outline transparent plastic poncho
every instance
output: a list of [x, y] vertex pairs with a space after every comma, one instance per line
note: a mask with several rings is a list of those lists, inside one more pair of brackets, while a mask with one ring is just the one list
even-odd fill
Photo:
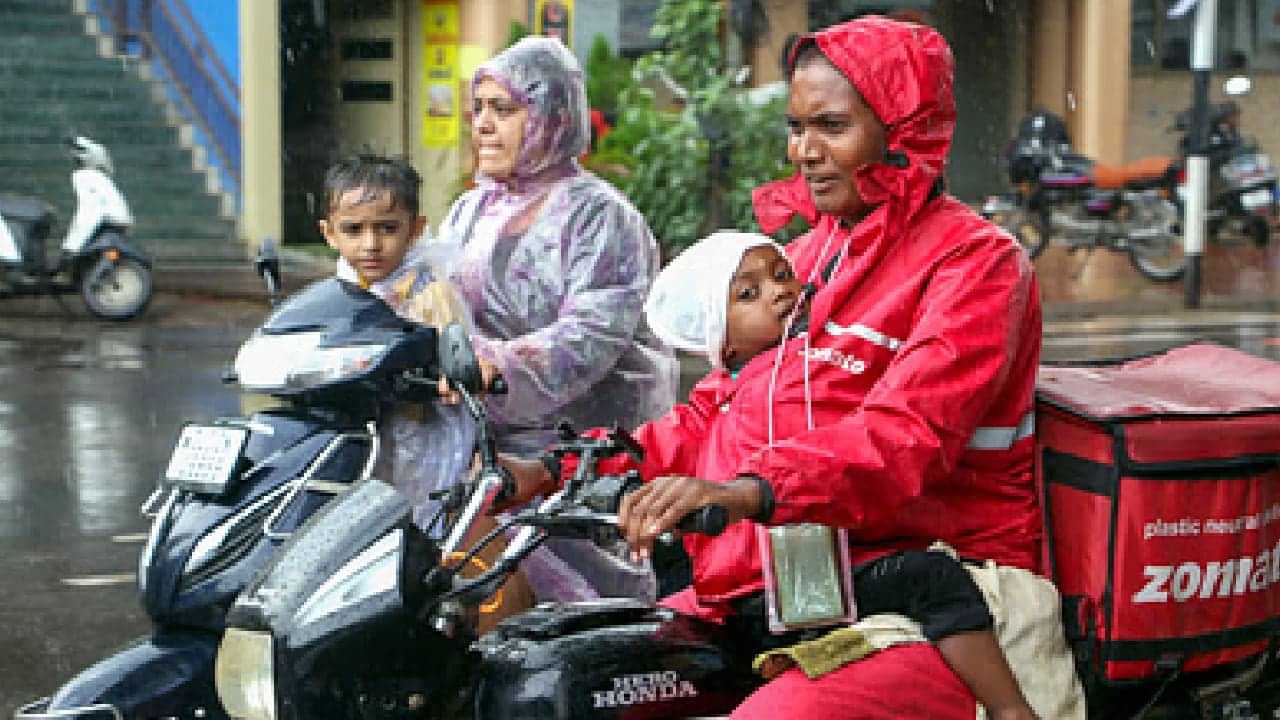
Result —
[[[632, 428], [667, 411], [675, 402], [678, 368], [673, 352], [647, 328], [641, 309], [659, 265], [659, 249], [643, 217], [611, 186], [581, 168], [576, 161], [589, 142], [588, 112], [580, 68], [570, 52], [553, 39], [527, 38], [479, 67], [472, 85], [493, 78], [530, 110], [512, 176], [498, 179], [477, 174], [477, 186], [455, 202], [440, 226], [436, 241], [453, 251], [450, 275], [472, 312], [476, 353], [496, 366], [508, 382], [509, 394], [487, 400], [501, 450], [528, 457], [536, 455], [554, 441], [556, 423], [564, 417], [578, 429], [614, 424]], [[605, 594], [635, 594], [631, 582], [599, 577], [587, 579]], [[583, 557], [561, 549], [567, 543], [551, 543], [570, 565], [587, 568], [599, 559], [593, 551], [580, 546]], [[545, 597], [559, 594], [551, 590], [544, 594], [535, 573], [527, 572], [536, 592]], [[610, 563], [603, 574], [633, 574]]]
[[[430, 533], [438, 531], [439, 527], [429, 527], [441, 504], [429, 495], [462, 479], [469, 470], [475, 446], [476, 432], [474, 421], [462, 406], [430, 401], [421, 403], [400, 403], [393, 406], [379, 431], [381, 453], [374, 475], [389, 482], [408, 497], [413, 508], [414, 522]], [[419, 245], [410, 249], [401, 265], [384, 280], [368, 284], [367, 289], [385, 302], [403, 319], [441, 328], [453, 322], [468, 322], [468, 316], [457, 290], [435, 270], [425, 247]], [[356, 271], [343, 260], [339, 260], [336, 274], [340, 278], [363, 285]]]

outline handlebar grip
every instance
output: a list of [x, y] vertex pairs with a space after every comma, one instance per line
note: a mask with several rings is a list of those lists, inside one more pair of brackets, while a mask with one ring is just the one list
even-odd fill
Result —
[[677, 528], [683, 532], [696, 533], [711, 536], [716, 536], [723, 532], [727, 524], [728, 517], [727, 511], [722, 505], [712, 504], [703, 507], [687, 515], [678, 523]]

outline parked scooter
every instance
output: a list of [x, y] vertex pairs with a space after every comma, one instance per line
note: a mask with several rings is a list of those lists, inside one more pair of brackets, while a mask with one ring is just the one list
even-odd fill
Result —
[[[226, 609], [250, 580], [315, 511], [371, 476], [380, 457], [379, 429], [391, 401], [436, 401], [437, 360], [468, 340], [459, 326], [445, 331], [405, 322], [376, 296], [333, 278], [315, 284], [284, 302], [241, 347], [230, 380], [248, 392], [271, 396], [280, 406], [246, 416], [185, 425], [180, 431], [162, 483], [142, 509], [154, 521], [139, 560], [138, 581], [142, 603], [153, 623], [152, 633], [77, 675], [50, 696], [17, 710], [14, 720], [199, 718], [209, 720], [227, 717], [216, 697], [213, 678], [214, 656], [223, 632]], [[269, 287], [279, 287], [278, 264], [268, 257], [258, 265]], [[459, 472], [469, 463], [469, 439], [454, 464]]]
[[[464, 400], [480, 420], [483, 464], [475, 480], [455, 486], [444, 508], [454, 516], [443, 543], [427, 537], [411, 523], [407, 499], [379, 480], [365, 482], [321, 511], [232, 606], [216, 666], [217, 691], [231, 717], [249, 720], [464, 718], [574, 719], [707, 717], [727, 714], [762, 682], [748, 667], [763, 638], [745, 618], [740, 626], [717, 626], [631, 599], [545, 604], [501, 622], [491, 633], [476, 637], [477, 618], [487, 604], [501, 604], [500, 585], [546, 536], [588, 537], [605, 542], [615, 539], [619, 499], [640, 482], [638, 475], [599, 475], [596, 462], [610, 455], [641, 450], [619, 430], [604, 439], [580, 438], [564, 431], [555, 453], [579, 457], [574, 479], [535, 509], [522, 512], [467, 548], [463, 544], [476, 518], [483, 515], [507, 484], [486, 443], [483, 418], [474, 400], [464, 393]], [[1240, 691], [1277, 674], [1269, 652], [1260, 663], [1252, 659], [1127, 687], [1122, 693], [1092, 698], [1088, 716], [1185, 718], [1256, 719], [1259, 706], [1240, 699]], [[711, 507], [685, 519], [684, 531], [715, 534], [725, 527], [724, 508]], [[520, 530], [492, 567], [477, 560], [482, 547], [515, 527]]]
[[1013, 192], [988, 198], [981, 213], [1009, 231], [1022, 243], [1033, 258], [1039, 255], [1052, 237], [1059, 237], [1073, 249], [1100, 247], [1128, 254], [1135, 267], [1150, 280], [1171, 281], [1181, 277], [1185, 266], [1181, 235], [1181, 214], [1174, 196], [1178, 169], [1172, 158], [1148, 158], [1122, 167], [1104, 166], [1073, 151], [1064, 120], [1052, 113], [1039, 109], [1022, 120], [1008, 152], [1007, 169]]
[[37, 197], [13, 195], [0, 195], [0, 297], [79, 293], [90, 312], [104, 319], [127, 320], [144, 311], [152, 296], [151, 260], [125, 240], [134, 221], [125, 199], [111, 178], [113, 167], [108, 150], [88, 138], [79, 135], [69, 140], [71, 154], [77, 164], [71, 178], [76, 197], [76, 211], [57, 255], [50, 259], [46, 245], [55, 221], [52, 207]]
[[[1272, 222], [1280, 205], [1280, 185], [1271, 158], [1260, 150], [1255, 140], [1243, 136], [1239, 130], [1240, 109], [1236, 102], [1229, 100], [1210, 106], [1208, 156], [1210, 171], [1209, 198], [1206, 217], [1209, 237], [1214, 239], [1224, 229], [1246, 236], [1259, 247], [1265, 247], [1270, 238]], [[1191, 109], [1178, 113], [1170, 130], [1183, 133], [1178, 145], [1185, 159], [1190, 146]], [[1177, 190], [1180, 203], [1185, 204], [1185, 169], [1179, 160]], [[1238, 94], [1247, 93], [1249, 84], [1245, 78], [1236, 78], [1245, 82], [1236, 84]]]

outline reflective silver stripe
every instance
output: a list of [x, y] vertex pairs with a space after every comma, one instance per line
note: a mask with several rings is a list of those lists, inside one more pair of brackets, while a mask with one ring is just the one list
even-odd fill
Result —
[[853, 335], [896, 352], [902, 343], [899, 339], [888, 336], [874, 329], [860, 323], [849, 326], [841, 326], [831, 321], [827, 321], [824, 328], [827, 333], [834, 336]]
[[976, 429], [967, 446], [969, 449], [988, 450], [1008, 450], [1017, 442], [1030, 436], [1034, 433], [1035, 425], [1034, 411], [1028, 411], [1015, 427], [980, 427]]

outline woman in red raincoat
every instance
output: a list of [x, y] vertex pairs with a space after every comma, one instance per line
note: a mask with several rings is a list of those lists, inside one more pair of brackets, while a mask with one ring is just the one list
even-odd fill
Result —
[[[1030, 262], [1012, 239], [943, 191], [942, 178], [955, 123], [952, 55], [941, 35], [925, 26], [867, 16], [802, 38], [793, 52], [788, 114], [790, 159], [800, 171], [794, 178], [758, 189], [755, 209], [767, 233], [800, 211], [814, 227], [786, 249], [799, 277], [814, 284], [807, 331], [746, 363], [735, 376], [718, 370], [699, 383], [687, 403], [640, 429], [636, 437], [647, 450], [641, 472], [649, 482], [625, 501], [620, 520], [632, 546], [642, 551], [686, 514], [711, 502], [727, 507], [731, 521], [747, 519], [774, 525], [809, 521], [849, 529], [854, 563], [943, 540], [964, 557], [1035, 571], [1042, 531], [1032, 479], [1032, 403], [1042, 328], [1038, 293]], [[733, 717], [878, 718], [898, 717], [973, 718], [974, 698], [928, 642], [894, 646], [814, 680], [793, 669], [760, 688]], [[733, 602], [763, 587], [752, 522], [735, 522], [720, 537], [687, 536], [695, 584], [665, 604], [714, 621], [733, 613]]]

